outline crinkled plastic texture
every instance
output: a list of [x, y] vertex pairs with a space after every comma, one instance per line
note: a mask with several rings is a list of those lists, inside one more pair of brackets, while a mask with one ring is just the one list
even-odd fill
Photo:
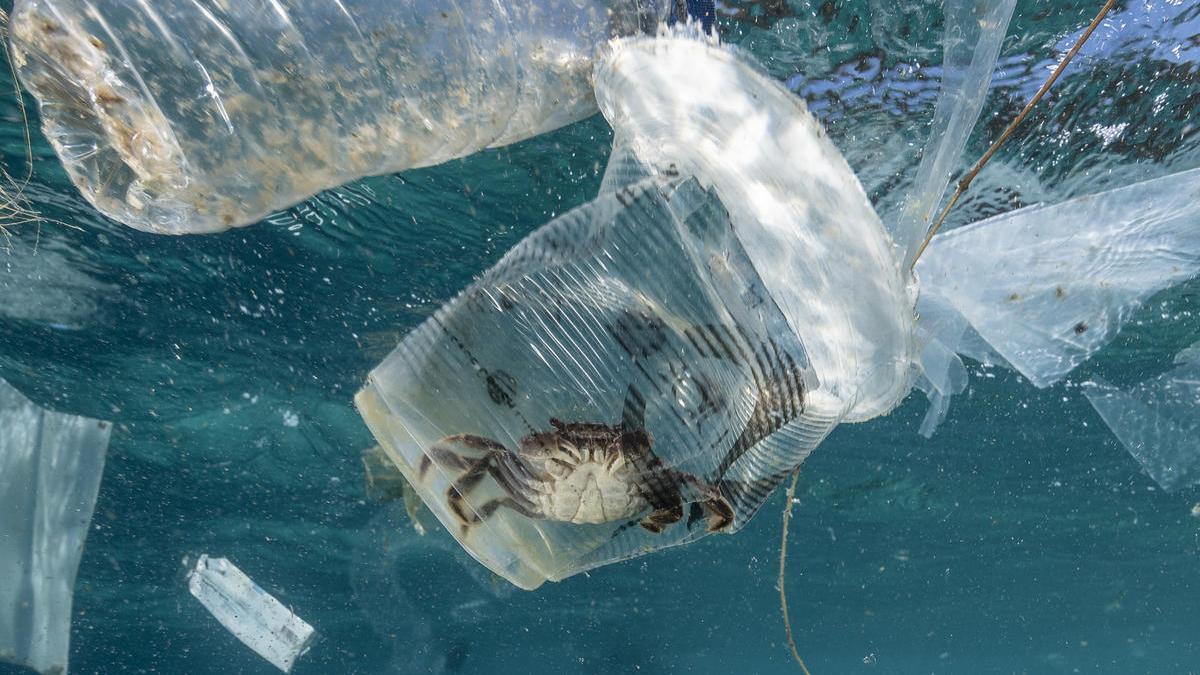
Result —
[[[656, 38], [641, 37], [614, 41], [611, 53], [597, 63], [596, 92], [599, 106], [616, 131], [615, 154], [627, 173], [640, 164], [644, 173], [694, 176], [714, 193], [728, 211], [735, 233], [773, 300], [778, 304], [792, 332], [802, 337], [823, 391], [847, 403], [847, 421], [864, 421], [889, 411], [910, 391], [912, 381], [914, 301], [888, 235], [851, 169], [800, 99], [765, 74], [737, 50], [677, 32]], [[605, 177], [605, 185], [621, 183], [611, 169]]]
[[201, 555], [189, 577], [189, 590], [222, 625], [239, 640], [283, 672], [290, 672], [296, 660], [308, 650], [316, 636], [314, 628], [264, 590], [227, 559]]
[[896, 213], [890, 214], [885, 219], [896, 244], [902, 252], [905, 268], [911, 267], [913, 257], [931, 225], [952, 173], [957, 169], [963, 151], [981, 112], [1016, 0], [945, 0], [945, 30], [941, 88], [930, 133], [925, 145], [915, 182]]
[[[822, 393], [803, 350], [745, 254], [719, 201], [692, 180], [649, 180], [601, 196], [533, 233], [474, 285], [415, 331], [373, 373], [356, 401], [370, 428], [434, 513], [477, 559], [516, 585], [528, 589], [606, 563], [698, 538], [708, 532], [707, 496], [717, 495], [733, 508], [732, 530], [744, 524], [778, 482], [818, 444], [846, 411], [844, 403]], [[608, 425], [621, 432], [648, 432], [647, 466], [660, 461], [667, 469], [642, 468], [630, 453], [618, 463], [620, 485], [596, 483], [603, 494], [556, 473], [556, 467], [587, 463], [570, 453], [545, 461], [534, 445], [562, 424]], [[684, 506], [678, 520], [653, 533], [639, 524], [654, 506]], [[630, 491], [652, 502], [636, 512], [619, 511]], [[571, 522], [573, 514], [601, 510], [600, 522]], [[667, 471], [685, 472], [696, 480], [676, 484]], [[565, 515], [551, 502], [568, 499], [574, 511]], [[514, 497], [534, 513], [504, 504]]]
[[802, 103], [741, 58], [687, 26], [653, 39], [618, 40], [596, 68], [596, 95], [618, 138], [599, 197], [532, 234], [467, 291], [414, 332], [375, 370], [356, 401], [368, 425], [435, 514], [477, 559], [518, 586], [529, 588], [607, 563], [744, 525], [778, 483], [846, 416], [866, 418], [891, 408], [910, 388], [913, 306], [886, 234], [853, 174]]
[[0, 660], [26, 666], [42, 673], [65, 673], [67, 669], [74, 582], [96, 501], [111, 427], [107, 422], [46, 411], [38, 407], [4, 381], [0, 379]]
[[1108, 426], [1153, 479], [1165, 490], [1171, 491], [1200, 483], [1200, 345], [1194, 345], [1175, 359], [1181, 365], [1166, 373], [1141, 383], [1125, 391], [1101, 381], [1087, 383], [1083, 392]]
[[596, 47], [614, 35], [634, 34], [667, 16], [656, 0], [500, 3], [478, 0], [455, 4], [377, 0], [241, 0], [234, 2], [91, 0], [16, 0], [11, 23], [11, 47], [21, 80], [39, 101], [44, 130], [76, 186], [101, 212], [134, 228], [163, 233], [211, 232], [244, 225], [323, 190], [359, 177], [430, 165], [542, 133], [595, 113], [590, 79]]
[[[1200, 274], [1200, 168], [1073, 200], [1054, 205], [1025, 208], [981, 221], [937, 236], [919, 262], [917, 272], [922, 288], [921, 311], [930, 306], [930, 315], [956, 311], [1001, 358], [1040, 388], [1057, 382], [1112, 339], [1133, 310], [1154, 293]], [[948, 319], [943, 344], [955, 350], [969, 332]], [[931, 363], [927, 375], [936, 380]]]

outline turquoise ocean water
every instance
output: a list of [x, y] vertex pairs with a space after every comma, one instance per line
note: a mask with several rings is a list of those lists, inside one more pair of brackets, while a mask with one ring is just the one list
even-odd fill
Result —
[[[248, 229], [175, 239], [138, 232], [101, 217], [76, 192], [34, 127], [32, 177], [24, 192], [51, 223], [13, 227], [0, 254], [0, 375], [43, 406], [115, 422], [99, 499], [76, 585], [70, 661], [75, 673], [274, 673], [219, 626], [187, 592], [186, 567], [202, 553], [226, 556], [318, 630], [320, 637], [295, 673], [794, 673], [784, 640], [776, 584], [782, 494], [776, 494], [746, 530], [599, 569], [529, 593], [511, 588], [469, 559], [444, 532], [416, 535], [401, 505], [369, 499], [359, 453], [374, 442], [350, 402], [368, 372], [401, 338], [537, 226], [596, 195], [612, 134], [599, 116], [547, 135], [429, 169], [364, 180], [320, 195]], [[932, 440], [915, 433], [928, 404], [917, 393], [886, 419], [839, 427], [803, 466], [789, 549], [788, 589], [799, 648], [815, 673], [1010, 672], [1196, 672], [1200, 667], [1200, 489], [1164, 493], [1115, 439], [1078, 390], [1090, 376], [1126, 385], [1168, 370], [1175, 352], [1200, 339], [1200, 281], [1152, 297], [1113, 344], [1059, 385], [1040, 391], [1011, 371], [968, 364], [972, 381]], [[1200, 166], [1200, 5], [1190, 0], [1125, 0], [1117, 8], [1056, 89], [982, 177], [951, 225], [1038, 202], [1048, 202]], [[912, 177], [932, 114], [941, 74], [942, 3], [934, 0], [770, 1], [726, 4], [720, 30], [811, 104], [883, 212]], [[1019, 1], [984, 112], [966, 153], [974, 159], [1020, 107], [1100, 3]], [[12, 94], [0, 101], [0, 146], [10, 174], [26, 172], [20, 111]]]

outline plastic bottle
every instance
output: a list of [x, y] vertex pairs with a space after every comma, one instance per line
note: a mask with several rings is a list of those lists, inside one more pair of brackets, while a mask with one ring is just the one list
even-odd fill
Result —
[[11, 23], [12, 54], [22, 82], [39, 101], [44, 130], [76, 186], [103, 213], [137, 229], [163, 233], [210, 232], [245, 225], [318, 192], [360, 177], [432, 165], [486, 148], [515, 142], [584, 118], [596, 110], [590, 82], [593, 54], [608, 38], [651, 29], [670, 12], [666, 0], [584, 0], [505, 3], [483, 0], [432, 2], [413, 0], [162, 0], [16, 0]]

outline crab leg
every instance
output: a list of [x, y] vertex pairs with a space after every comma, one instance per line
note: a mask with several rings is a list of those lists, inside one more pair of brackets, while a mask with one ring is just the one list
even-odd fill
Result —
[[528, 509], [515, 499], [509, 498], [505, 498], [491, 501], [484, 504], [479, 510], [476, 523], [491, 516], [496, 510], [502, 506], [509, 508], [526, 517], [534, 519], [538, 518], [539, 514]]
[[458, 444], [474, 450], [481, 450], [489, 453], [498, 452], [507, 452], [506, 448], [496, 441], [472, 434], [456, 434], [442, 439], [424, 453], [419, 466], [418, 476], [423, 479], [428, 470], [435, 461], [440, 466], [460, 471], [470, 469], [479, 461], [466, 458], [446, 445]]
[[708, 515], [708, 532], [714, 532], [726, 530], [733, 524], [735, 516], [734, 510], [728, 501], [718, 490], [717, 495], [702, 502], [702, 506]]
[[716, 484], [710, 484], [689, 473], [681, 472], [674, 472], [682, 485], [686, 485], [696, 491], [702, 498], [699, 502], [707, 516], [708, 532], [715, 532], [725, 530], [731, 526], [735, 518], [734, 508], [722, 490], [720, 482]]
[[[465, 471], [447, 487], [446, 496], [447, 506], [463, 525], [464, 529], [485, 519], [501, 506], [506, 506], [528, 517], [538, 517], [536, 504], [523, 494], [532, 490], [537, 481], [529, 467], [500, 443], [483, 437], [467, 434], [446, 437], [429, 449], [421, 464], [419, 471], [422, 478], [435, 461], [441, 467]], [[491, 476], [509, 497], [488, 502], [476, 510], [467, 500], [467, 496], [487, 475]], [[474, 450], [485, 450], [485, 455], [477, 459], [466, 458], [443, 444], [458, 444]]]
[[538, 486], [547, 479], [543, 476], [538, 476], [534, 474], [530, 466], [518, 456], [509, 453], [499, 458], [499, 461], [489, 467], [489, 471], [498, 484], [512, 497], [524, 503], [531, 509], [536, 508], [534, 502], [525, 495], [538, 491]]
[[464, 503], [469, 509], [470, 505], [465, 500], [466, 493], [477, 485], [489, 471], [493, 455], [489, 454], [475, 462], [467, 472], [452, 482], [447, 489], [447, 505], [464, 525], [478, 519], [464, 508]]
[[662, 532], [667, 526], [675, 523], [681, 520], [684, 512], [682, 504], [677, 504], [673, 506], [661, 509], [655, 511], [643, 518], [639, 523], [641, 527], [650, 532], [657, 534]]

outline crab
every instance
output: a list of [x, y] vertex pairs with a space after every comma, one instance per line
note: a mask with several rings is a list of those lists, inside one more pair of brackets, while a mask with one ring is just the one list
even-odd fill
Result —
[[[463, 534], [504, 507], [530, 518], [581, 524], [637, 520], [641, 527], [654, 534], [683, 519], [685, 502], [698, 503], [706, 516], [708, 532], [728, 530], [734, 522], [734, 510], [718, 485], [712, 485], [691, 474], [668, 467], [653, 451], [653, 439], [648, 431], [623, 424], [569, 423], [551, 418], [551, 430], [532, 433], [521, 439], [515, 451], [492, 439], [470, 434], [449, 435], [433, 445], [423, 457], [418, 471], [422, 480], [435, 461], [444, 470], [461, 471], [446, 490], [447, 505], [462, 527]], [[471, 508], [467, 501], [470, 493], [489, 474], [506, 495]], [[478, 457], [464, 457], [454, 446], [483, 454]]]

